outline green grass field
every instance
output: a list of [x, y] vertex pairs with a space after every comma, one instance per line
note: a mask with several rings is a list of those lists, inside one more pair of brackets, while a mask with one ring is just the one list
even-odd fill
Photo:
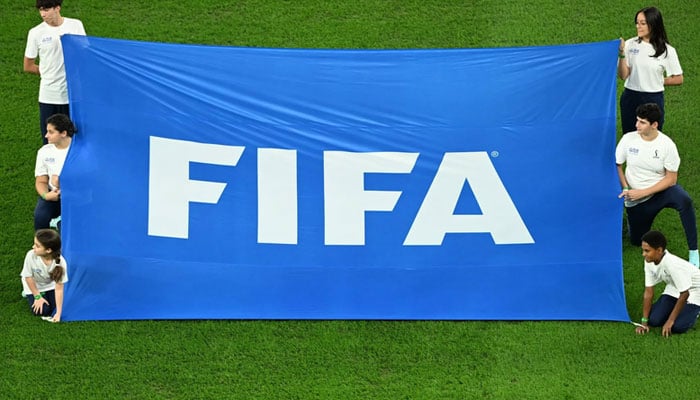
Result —
[[[646, 336], [636, 336], [630, 324], [605, 322], [291, 321], [128, 321], [49, 324], [31, 316], [25, 300], [19, 297], [21, 260], [32, 243], [32, 215], [36, 197], [33, 186], [33, 169], [39, 141], [37, 96], [38, 77], [22, 73], [22, 58], [28, 29], [41, 21], [32, 0], [0, 0], [0, 158], [2, 198], [0, 254], [0, 399], [64, 399], [336, 399], [357, 398], [388, 399], [700, 399], [700, 329], [664, 339], [658, 330]], [[512, 0], [335, 0], [262, 0], [173, 2], [66, 0], [62, 15], [81, 18], [89, 35], [151, 41], [263, 47], [320, 48], [439, 48], [532, 46], [602, 41], [634, 35], [633, 14], [647, 3], [631, 1], [562, 2], [551, 0], [518, 1]], [[668, 89], [665, 132], [675, 139], [683, 160], [678, 181], [700, 202], [698, 121], [700, 42], [700, 11], [695, 0], [659, 0], [671, 43], [678, 49], [685, 76], [685, 85]], [[643, 277], [641, 251], [624, 243], [624, 276], [630, 316], [640, 318]], [[677, 214], [667, 210], [658, 217], [656, 227], [669, 235], [671, 251], [683, 256], [688, 253]], [[595, 252], [595, 243], [580, 243], [580, 251]]]

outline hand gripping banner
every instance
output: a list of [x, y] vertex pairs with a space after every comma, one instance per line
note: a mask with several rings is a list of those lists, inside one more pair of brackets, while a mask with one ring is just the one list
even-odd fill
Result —
[[620, 200], [614, 158], [617, 42], [526, 48], [424, 50], [320, 50], [241, 48], [150, 43], [66, 35], [63, 39], [72, 114], [78, 128], [62, 174], [64, 252], [70, 267], [64, 310], [64, 320], [163, 319], [332, 319], [627, 320], [622, 276]]

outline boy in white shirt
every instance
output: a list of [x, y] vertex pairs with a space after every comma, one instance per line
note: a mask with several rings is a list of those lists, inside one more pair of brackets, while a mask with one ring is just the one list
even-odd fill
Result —
[[[24, 71], [41, 76], [39, 95], [40, 127], [45, 145], [46, 143], [46, 120], [50, 115], [61, 114], [69, 115], [68, 94], [63, 52], [60, 37], [65, 34], [86, 35], [82, 22], [77, 19], [62, 17], [61, 12], [62, 0], [36, 0], [36, 7], [44, 21], [30, 30], [28, 34], [27, 43], [24, 56]], [[40, 62], [36, 64], [37, 57]]]
[[693, 201], [687, 192], [677, 183], [678, 171], [681, 161], [675, 143], [666, 135], [657, 129], [661, 112], [659, 106], [653, 103], [648, 103], [637, 107], [637, 131], [625, 134], [618, 143], [615, 153], [619, 179], [623, 189], [619, 196], [625, 200], [630, 239], [632, 245], [641, 246], [641, 236], [650, 230], [655, 217], [665, 208], [672, 208], [678, 211], [686, 236], [689, 253], [689, 261], [696, 266], [700, 266], [700, 258], [698, 254], [697, 228]]
[[[684, 333], [694, 326], [700, 312], [700, 270], [685, 260], [672, 254], [666, 250], [667, 240], [661, 232], [655, 231], [648, 231], [642, 238], [642, 253], [644, 257], [645, 287], [643, 302], [643, 310], [642, 325], [635, 328], [638, 334], [648, 333], [650, 327], [662, 326], [662, 335], [667, 337], [674, 333]], [[662, 282], [666, 283], [664, 291], [658, 300], [652, 305], [654, 294], [654, 286]]]

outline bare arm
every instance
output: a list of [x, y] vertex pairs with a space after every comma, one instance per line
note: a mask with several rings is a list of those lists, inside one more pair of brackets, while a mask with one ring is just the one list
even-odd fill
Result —
[[30, 58], [24, 57], [24, 62], [23, 67], [24, 71], [33, 74], [40, 75], [39, 66], [35, 62], [36, 58]]
[[[32, 306], [33, 311], [36, 313], [40, 313], [45, 305], [49, 305], [48, 304], [47, 300], [42, 297], [35, 300]], [[34, 296], [41, 295], [36, 285], [35, 280], [31, 277], [25, 277], [25, 282], [26, 280], [27, 285]]]
[[31, 277], [25, 277], [24, 279], [33, 295], [39, 295], [40, 293], [36, 285], [35, 280]]
[[54, 316], [51, 322], [60, 322], [62, 313], [62, 306], [64, 294], [64, 283], [57, 282], [55, 287], [55, 291], [56, 311]]
[[664, 79], [664, 85], [667, 86], [674, 86], [681, 85], [683, 82], [683, 76], [682, 74], [680, 75], [675, 75], [669, 76]]
[[[630, 73], [630, 68], [627, 63], [625, 58], [618, 58], [618, 62], [617, 69], [618, 77], [623, 80], [628, 78]], [[624, 52], [625, 42], [623, 38], [620, 38], [619, 55], [624, 56]]]
[[676, 184], [677, 180], [678, 173], [676, 172], [666, 171], [664, 178], [651, 187], [643, 189], [631, 189], [627, 192], [627, 196], [630, 200], [634, 201], [654, 194], [662, 191]]
[[42, 175], [35, 178], [35, 188], [38, 195], [47, 201], [58, 201], [60, 198], [60, 190], [56, 190], [50, 191], [48, 183], [50, 178], [46, 175]]
[[622, 187], [622, 191], [619, 195], [618, 198], [622, 198], [622, 197], [626, 196], [626, 192], [629, 191], [629, 184], [627, 183], [623, 167], [621, 164], [617, 164], [617, 170], [620, 183]]
[[636, 333], [641, 334], [647, 333], [649, 330], [648, 323], [647, 321], [649, 316], [653, 298], [654, 294], [654, 287], [645, 287], [643, 298], [643, 310], [642, 314], [643, 318], [642, 323], [643, 327], [636, 327]]

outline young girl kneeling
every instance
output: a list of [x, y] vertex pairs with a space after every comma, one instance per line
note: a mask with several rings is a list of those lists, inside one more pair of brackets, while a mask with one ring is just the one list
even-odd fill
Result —
[[68, 281], [66, 260], [61, 255], [61, 240], [58, 232], [51, 229], [41, 229], [36, 231], [32, 250], [29, 250], [25, 258], [21, 275], [23, 286], [23, 294], [27, 299], [30, 307], [34, 315], [49, 317], [52, 322], [59, 322], [61, 318], [64, 292], [64, 284]]

